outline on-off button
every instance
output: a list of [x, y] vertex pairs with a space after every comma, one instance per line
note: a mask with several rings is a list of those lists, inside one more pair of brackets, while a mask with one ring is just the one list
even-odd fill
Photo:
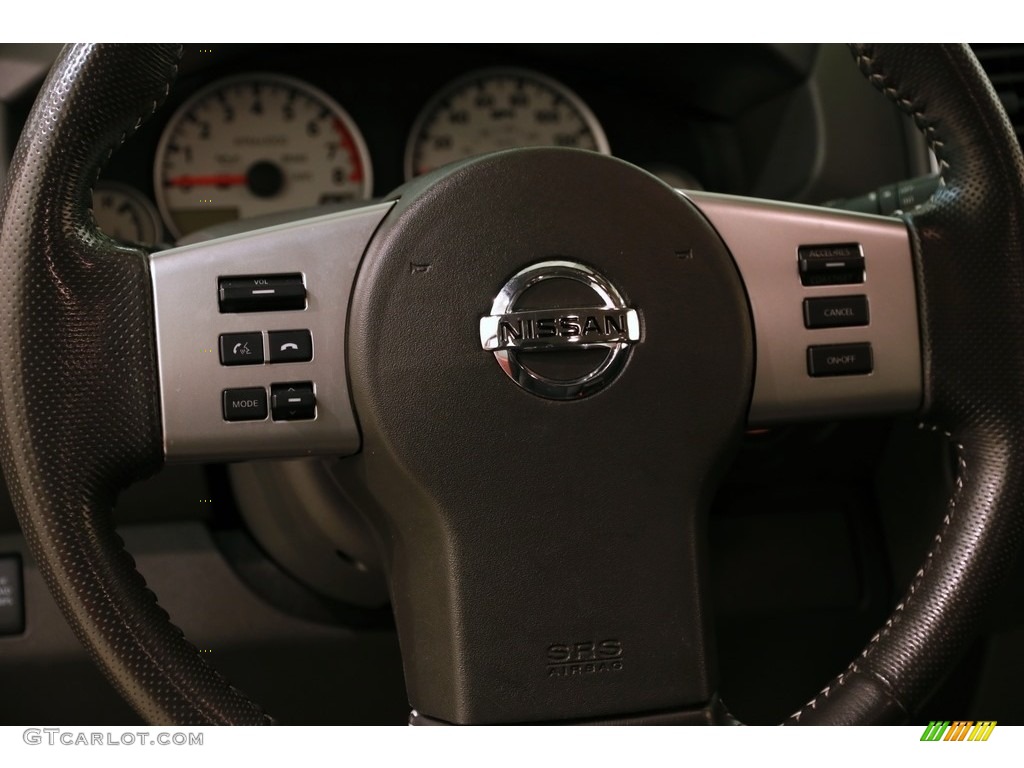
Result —
[[871, 343], [857, 343], [853, 344], [827, 345], [808, 347], [808, 372], [810, 376], [817, 377], [870, 374], [873, 369], [873, 359]]

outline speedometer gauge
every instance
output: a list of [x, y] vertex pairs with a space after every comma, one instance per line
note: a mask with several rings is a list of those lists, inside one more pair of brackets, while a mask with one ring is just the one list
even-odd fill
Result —
[[531, 146], [556, 146], [581, 148], [609, 154], [608, 142], [598, 121], [582, 100], [561, 83], [540, 74], [521, 69], [488, 69], [474, 72], [446, 86], [426, 107], [415, 122], [407, 145], [405, 169], [407, 179], [424, 173], [451, 162], [502, 149]]
[[372, 175], [367, 150], [356, 125], [345, 111], [325, 93], [301, 81], [287, 77], [262, 73], [238, 76], [216, 82], [193, 96], [175, 112], [161, 139], [155, 163], [154, 184], [158, 206], [170, 231], [178, 237], [205, 227], [237, 219], [343, 201], [364, 199], [372, 193]]

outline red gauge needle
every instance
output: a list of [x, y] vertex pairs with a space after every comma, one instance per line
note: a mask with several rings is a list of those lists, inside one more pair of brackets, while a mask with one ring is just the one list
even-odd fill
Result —
[[342, 120], [336, 117], [333, 121], [334, 128], [339, 137], [341, 146], [350, 156], [353, 166], [348, 179], [353, 182], [361, 182], [363, 179], [363, 169], [359, 154], [355, 146], [352, 138], [347, 128]]
[[243, 174], [236, 175], [226, 174], [219, 175], [206, 175], [180, 176], [167, 179], [166, 184], [173, 187], [216, 186], [236, 186], [248, 184], [248, 177]]

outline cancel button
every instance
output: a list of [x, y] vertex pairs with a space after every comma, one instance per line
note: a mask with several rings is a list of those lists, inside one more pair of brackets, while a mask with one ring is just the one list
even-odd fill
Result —
[[809, 329], [821, 328], [863, 326], [868, 325], [869, 319], [867, 296], [862, 295], [815, 298], [805, 299], [803, 304], [805, 327]]
[[813, 377], [867, 374], [873, 371], [873, 362], [872, 349], [870, 343], [856, 343], [850, 344], [815, 346], [808, 347], [808, 374]]

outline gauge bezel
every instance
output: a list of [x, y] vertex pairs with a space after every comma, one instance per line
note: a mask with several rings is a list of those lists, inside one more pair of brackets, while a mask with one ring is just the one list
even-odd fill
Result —
[[239, 83], [277, 83], [304, 93], [324, 105], [342, 122], [352, 138], [354, 146], [363, 167], [362, 200], [369, 200], [373, 192], [373, 169], [369, 152], [361, 131], [355, 121], [339, 102], [323, 90], [300, 78], [274, 72], [254, 71], [233, 75], [213, 81], [192, 94], [177, 108], [164, 126], [156, 151], [153, 168], [154, 196], [159, 212], [168, 232], [176, 239], [182, 236], [171, 218], [164, 194], [162, 167], [172, 130], [189, 112], [198, 103], [222, 88]]
[[[140, 242], [131, 244], [149, 247], [157, 246], [164, 239], [165, 229], [161, 215], [153, 201], [146, 196], [142, 191], [126, 183], [101, 179], [93, 187], [92, 192], [94, 196], [106, 190], [112, 191], [130, 198], [141, 204], [147, 217], [152, 225], [155, 237], [153, 242]], [[100, 228], [95, 213], [95, 199], [90, 201], [90, 211], [93, 217], [93, 222], [99, 230], [112, 239], [122, 242]]]
[[611, 156], [610, 146], [603, 127], [594, 113], [579, 95], [562, 82], [548, 75], [527, 68], [498, 66], [476, 69], [446, 83], [431, 97], [420, 111], [413, 123], [406, 143], [404, 169], [405, 180], [409, 181], [415, 178], [413, 166], [417, 139], [428, 119], [434, 115], [441, 102], [467, 85], [483, 79], [509, 76], [533, 81], [555, 92], [567, 101], [578, 113], [593, 136], [599, 153]]

